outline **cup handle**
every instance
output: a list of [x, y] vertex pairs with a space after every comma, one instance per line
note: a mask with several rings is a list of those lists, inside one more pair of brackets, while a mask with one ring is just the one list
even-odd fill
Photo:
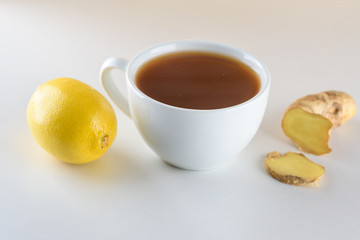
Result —
[[[100, 76], [103, 88], [105, 89], [107, 93], [116, 105], [130, 118], [131, 118], [128, 99], [127, 98], [118, 88], [115, 84], [114, 80], [110, 73], [111, 73], [112, 70], [117, 69], [123, 71], [121, 72], [125, 72], [128, 64], [128, 61], [124, 59], [116, 57], [112, 57], [105, 60], [101, 67]], [[125, 81], [125, 78], [121, 80]]]

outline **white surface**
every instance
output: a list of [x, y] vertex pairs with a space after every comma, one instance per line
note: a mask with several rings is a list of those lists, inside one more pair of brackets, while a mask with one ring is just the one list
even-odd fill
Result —
[[[176, 2], [170, 1], [9, 1], [0, 2], [0, 97], [0, 131], [2, 136], [0, 140], [0, 239], [87, 239], [318, 239], [358, 239], [360, 235], [360, 191], [358, 175], [360, 168], [360, 122], [359, 115], [340, 128], [333, 131], [330, 143], [333, 149], [331, 154], [319, 157], [307, 156], [325, 166], [327, 172], [318, 187], [295, 187], [278, 182], [266, 174], [262, 163], [266, 153], [273, 150], [284, 152], [297, 150], [284, 135], [280, 127], [281, 116], [287, 105], [300, 96], [330, 89], [346, 91], [360, 104], [359, 72], [360, 40], [360, 2], [356, 0], [254, 1], [209, 1], [193, 0]], [[89, 84], [105, 94], [100, 85], [99, 74], [101, 63], [109, 56], [131, 57], [144, 48], [157, 43], [182, 39], [196, 39], [222, 42], [245, 49], [267, 64], [272, 74], [272, 86], [267, 110], [259, 132], [250, 144], [230, 166], [215, 171], [195, 172], [176, 169], [162, 162], [143, 142], [132, 123], [120, 110], [116, 110], [118, 121], [118, 136], [113, 146], [103, 158], [91, 164], [80, 166], [69, 165], [52, 158], [39, 147], [31, 135], [26, 123], [26, 107], [31, 95], [39, 84], [59, 76], [74, 77]]]

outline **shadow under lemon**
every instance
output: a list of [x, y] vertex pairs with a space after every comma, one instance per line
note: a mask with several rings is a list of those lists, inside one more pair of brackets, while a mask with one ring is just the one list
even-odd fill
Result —
[[18, 131], [12, 133], [8, 141], [9, 144], [18, 147], [15, 149], [20, 149], [17, 154], [21, 154], [18, 165], [27, 165], [30, 172], [32, 168], [37, 168], [37, 171], [42, 170], [40, 171], [62, 172], [60, 175], [65, 174], [65, 175], [70, 174], [75, 175], [95, 181], [116, 181], [129, 175], [130, 174], [138, 174], [135, 172], [139, 171], [139, 166], [137, 166], [138, 161], [134, 159], [137, 156], [132, 156], [131, 152], [115, 143], [111, 147], [101, 158], [89, 163], [76, 165], [64, 162], [52, 156], [39, 146], [28, 128], [24, 129], [18, 128]]

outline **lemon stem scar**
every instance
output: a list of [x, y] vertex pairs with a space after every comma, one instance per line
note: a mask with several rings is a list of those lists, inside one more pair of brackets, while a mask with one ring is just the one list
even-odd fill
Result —
[[108, 146], [109, 142], [110, 142], [109, 137], [110, 136], [106, 135], [102, 138], [102, 143], [101, 148], [104, 148]]

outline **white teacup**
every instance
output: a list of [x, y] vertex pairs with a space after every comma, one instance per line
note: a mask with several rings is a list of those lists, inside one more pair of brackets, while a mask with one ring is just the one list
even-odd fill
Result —
[[[245, 148], [257, 132], [263, 117], [267, 103], [270, 86], [270, 74], [265, 65], [249, 54], [237, 48], [222, 44], [210, 42], [189, 40], [161, 44], [147, 49], [139, 53], [129, 61], [115, 57], [107, 59], [101, 67], [101, 80], [104, 88], [116, 105], [133, 120], [137, 128], [146, 142], [160, 158], [170, 164], [180, 168], [191, 170], [207, 170], [223, 166], [236, 158], [241, 151]], [[182, 51], [193, 51], [191, 50], [212, 52], [232, 57], [248, 65], [259, 75], [261, 82], [261, 89], [255, 96], [243, 103], [230, 107], [208, 110], [187, 109], [164, 104], [149, 97], [139, 90], [135, 83], [135, 76], [140, 67], [149, 60], [162, 55]], [[110, 73], [114, 69], [119, 69], [125, 73], [125, 80], [119, 79], [114, 79]], [[115, 84], [115, 81], [126, 81], [126, 87], [127, 95], [122, 93]]]

